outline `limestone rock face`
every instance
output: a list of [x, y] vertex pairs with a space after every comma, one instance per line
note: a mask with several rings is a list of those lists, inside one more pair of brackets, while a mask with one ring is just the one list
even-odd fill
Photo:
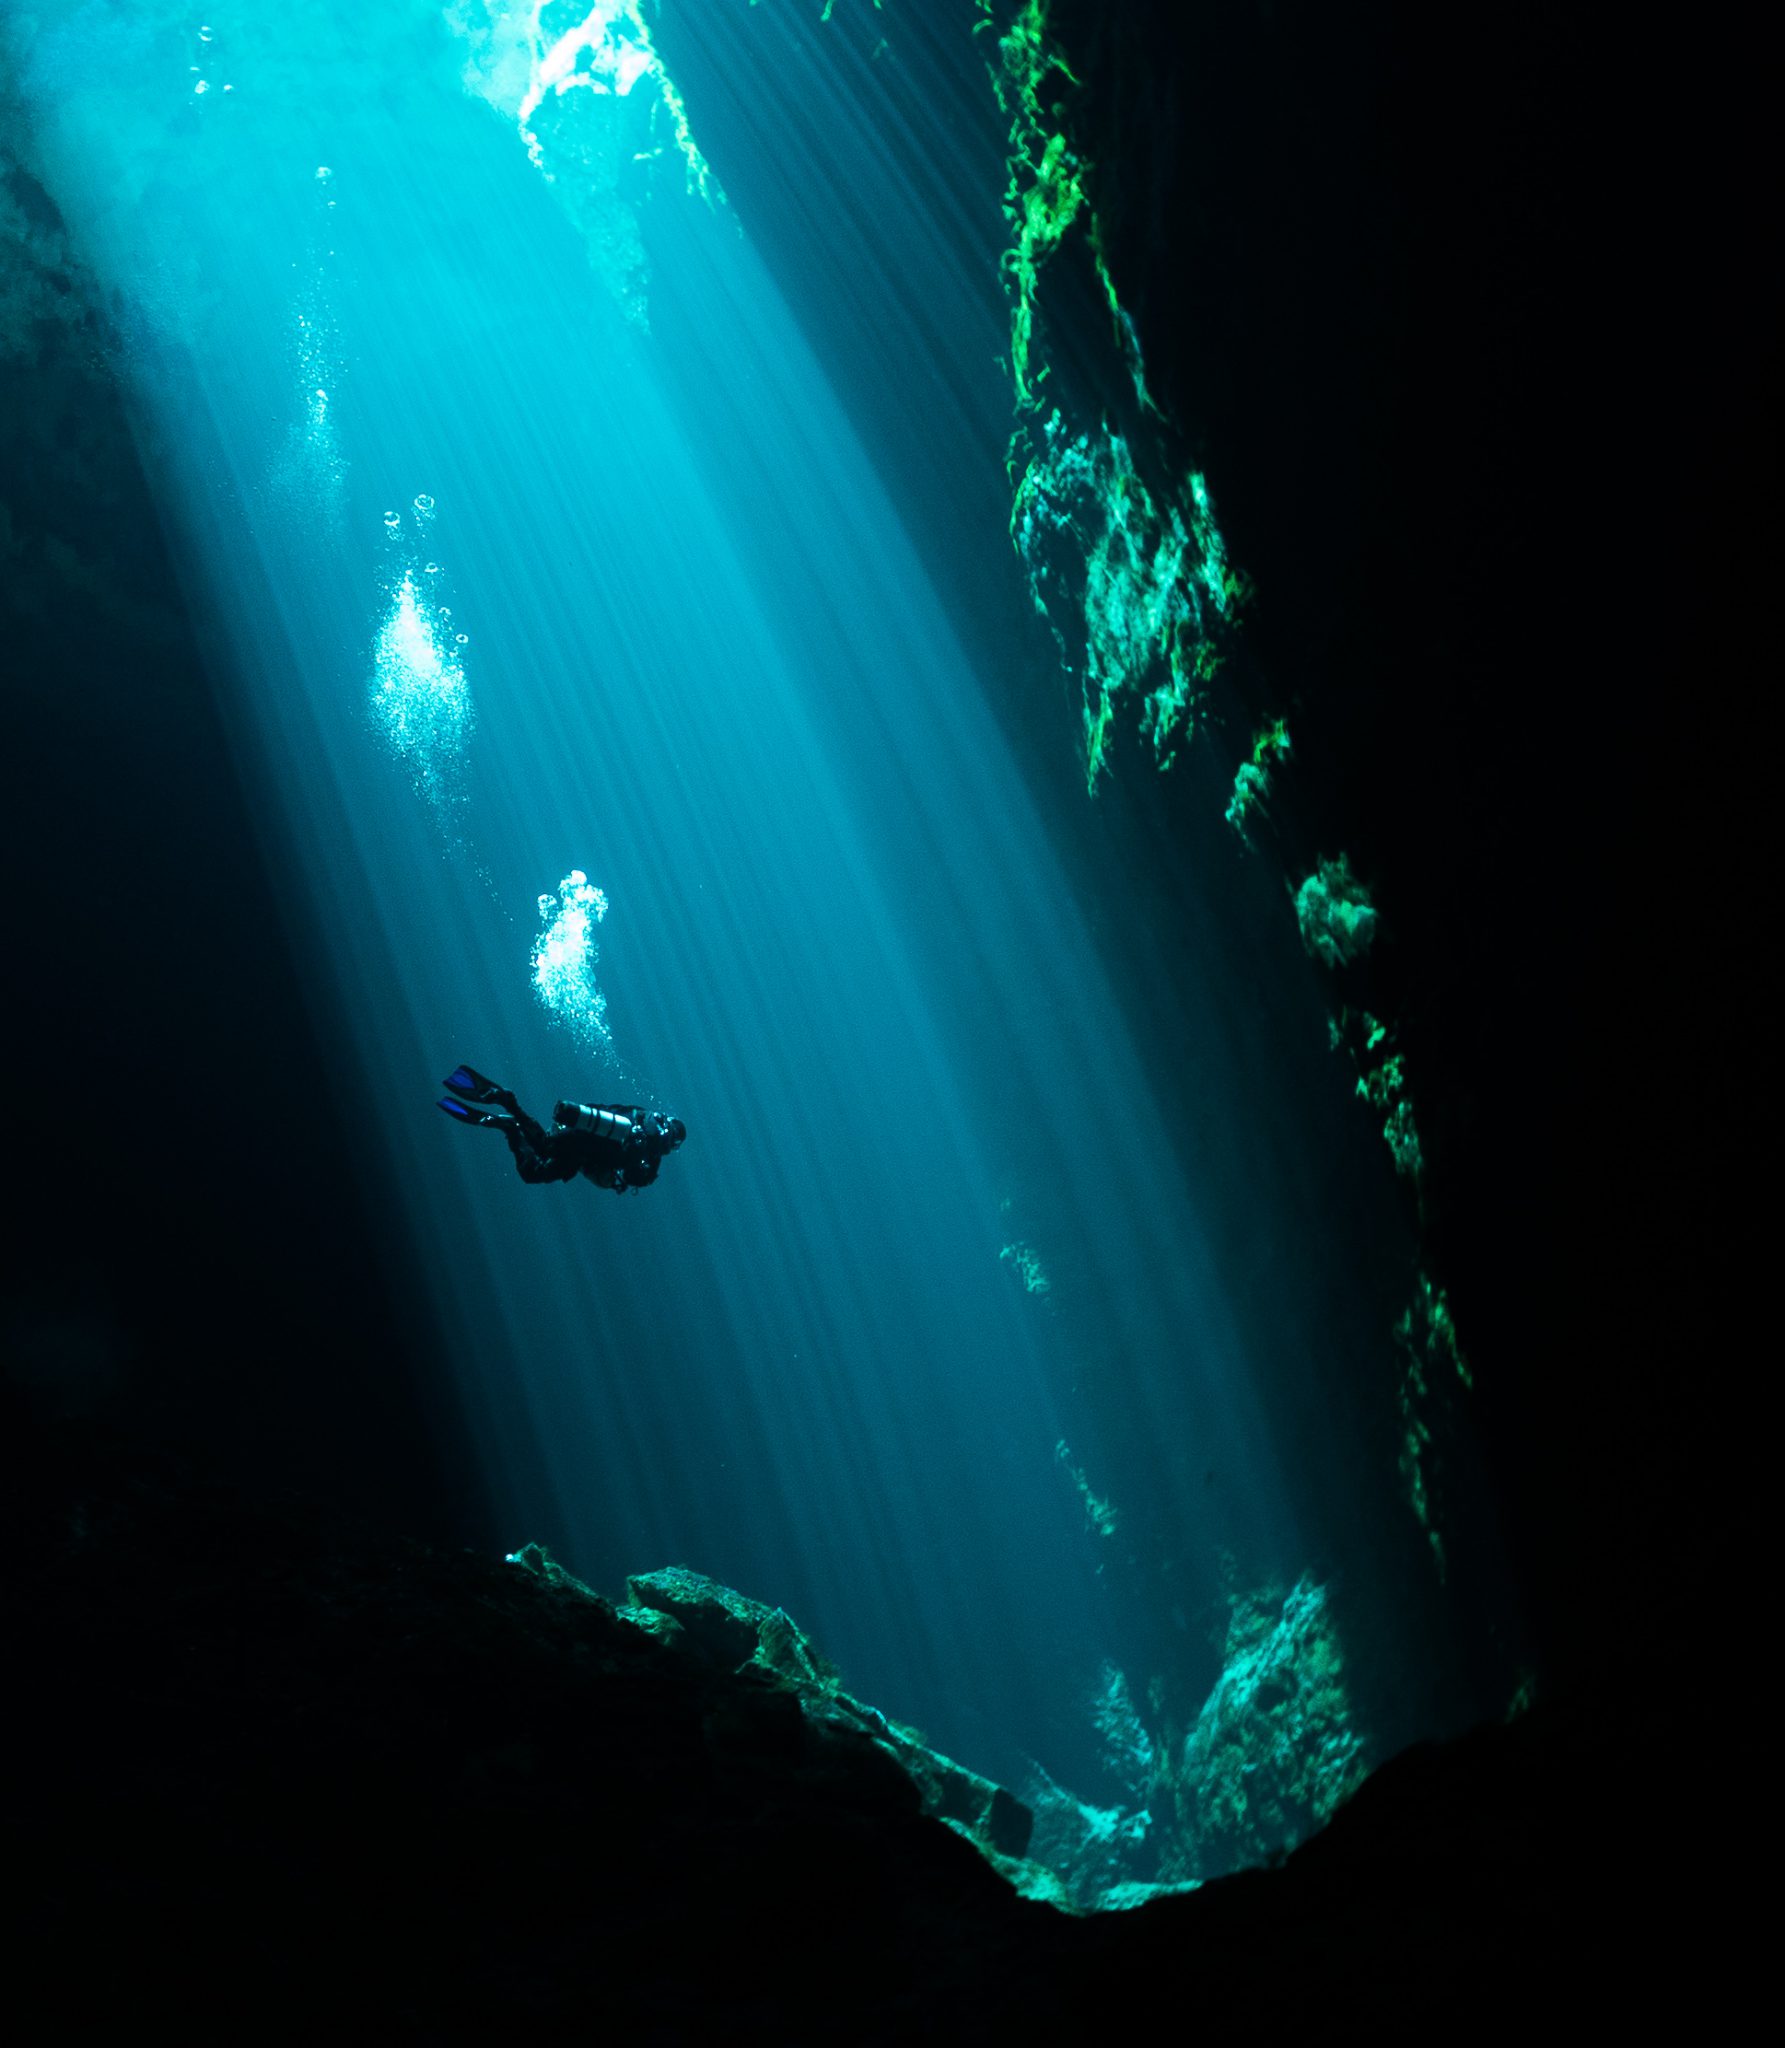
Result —
[[1009, 1858], [1023, 1858], [1033, 1829], [1033, 1811], [1009, 1791], [933, 1750], [919, 1733], [845, 1692], [835, 1669], [783, 1610], [751, 1599], [700, 1574], [677, 1566], [628, 1578], [628, 1604], [618, 1610], [621, 1619], [680, 1644], [705, 1663], [741, 1674], [755, 1673], [790, 1689], [810, 1727], [843, 1742], [871, 1742], [895, 1760], [919, 1791], [925, 1814], [951, 1822], [979, 1846]]
[[[502, 1560], [403, 1541], [300, 1496], [231, 1488], [94, 1433], [25, 1429], [0, 1432], [0, 1609], [13, 1671], [9, 1844], [28, 1881], [15, 1914], [11, 1991], [70, 2037], [138, 2031], [144, 2011], [175, 2013], [191, 2041], [331, 2037], [345, 2013], [378, 2039], [844, 2040], [860, 2043], [1139, 2038], [1189, 1983], [1205, 2030], [1257, 2034], [1263, 1986], [1273, 2029], [1380, 2041], [1467, 2020], [1507, 2027], [1572, 2004], [1614, 2028], [1618, 1985], [1640, 1987], [1648, 2018], [1668, 1959], [1693, 1961], [1686, 1884], [1655, 1881], [1657, 1848], [1691, 1867], [1629, 1791], [1656, 1755], [1698, 1739], [1671, 1696], [1634, 1686], [1396, 1758], [1287, 1862], [1175, 1896], [1138, 1884], [1104, 1894], [1099, 1913], [1061, 1912], [1062, 1888], [983, 1840], [1023, 1825], [988, 1788], [830, 1684], [793, 1680], [758, 1656], [736, 1624], [776, 1612], [675, 1574], [678, 1615], [638, 1604], [628, 1619], [538, 1553]], [[1694, 1969], [1695, 2017], [1720, 2036], [1713, 1996]], [[690, 1644], [707, 1630], [740, 1661], [709, 1662]], [[790, 1639], [768, 1655], [822, 1668]], [[976, 1816], [973, 1847], [943, 1802]]]
[[1364, 1780], [1363, 1743], [1351, 1725], [1340, 1650], [1323, 1589], [1305, 1577], [1286, 1592], [1233, 1603], [1222, 1674], [1187, 1736], [1168, 1776], [1179, 1823], [1159, 1874], [1172, 1881], [1220, 1875], [1257, 1864], [1317, 1832]]
[[828, 1686], [836, 1682], [835, 1668], [819, 1656], [784, 1611], [740, 1594], [696, 1572], [677, 1567], [631, 1576], [627, 1583], [629, 1605], [620, 1610], [624, 1618], [652, 1628], [651, 1616], [666, 1616], [679, 1625], [679, 1639], [706, 1662], [731, 1668], [753, 1662], [799, 1685]]

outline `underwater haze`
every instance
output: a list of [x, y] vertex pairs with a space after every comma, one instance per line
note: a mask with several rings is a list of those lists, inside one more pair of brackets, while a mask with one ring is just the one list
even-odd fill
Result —
[[[1165, 779], [1137, 740], [1104, 740], [1123, 681], [1013, 541], [1009, 104], [988, 85], [988, 48], [1017, 10], [796, 0], [574, 5], [54, 1], [9, 30], [45, 179], [123, 332], [132, 409], [282, 895], [263, 917], [320, 936], [318, 1006], [340, 1035], [334, 1087], [366, 1112], [344, 1172], [401, 1188], [387, 1251], [427, 1270], [443, 1337], [437, 1404], [469, 1433], [512, 1548], [536, 1540], [597, 1589], [673, 1563], [788, 1611], [863, 1697], [1054, 1813], [1036, 1852], [1108, 1879], [1206, 1876], [1306, 1833], [1385, 1752], [1499, 1708], [1512, 1681], [1490, 1530], [1436, 1525], [1409, 1388], [1442, 1352], [1405, 1165], [1345, 1056], [1316, 940], [1253, 822], [1178, 831], [1172, 806], [1266, 771], [1235, 731]], [[522, 1184], [498, 1133], [458, 1127], [432, 1104], [462, 1060], [547, 1117], [554, 1101], [639, 1103], [686, 1121], [688, 1142], [641, 1191]], [[1139, 337], [1061, 315], [1052, 333], [1061, 390], [1139, 378]], [[1075, 475], [1139, 504], [1150, 489], [1116, 435], [1067, 464], [1066, 421], [1027, 507], [1039, 520]], [[1218, 560], [1218, 476], [1197, 484], [1182, 559]], [[1170, 571], [1145, 631], [1184, 632]]]

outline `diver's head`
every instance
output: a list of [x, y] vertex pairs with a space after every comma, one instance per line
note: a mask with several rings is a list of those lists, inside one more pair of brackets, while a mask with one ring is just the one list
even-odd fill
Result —
[[671, 1117], [665, 1120], [663, 1128], [666, 1149], [672, 1151], [680, 1147], [686, 1138], [686, 1127], [680, 1118]]

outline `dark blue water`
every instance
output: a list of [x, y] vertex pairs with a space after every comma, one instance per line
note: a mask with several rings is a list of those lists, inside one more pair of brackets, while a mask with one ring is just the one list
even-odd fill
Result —
[[[1078, 710], [1042, 632], [998, 643], [961, 610], [976, 584], [1004, 617], [1021, 574], [1003, 529], [1002, 431], [983, 404], [1004, 337], [996, 274], [967, 260], [999, 235], [998, 197], [929, 155], [923, 180], [893, 182], [908, 134], [858, 153], [859, 188], [807, 200], [903, 223], [862, 286], [900, 374], [863, 379], [861, 310], [833, 269], [790, 289], [784, 219], [767, 261], [739, 208], [687, 196], [676, 159], [582, 168], [593, 199], [548, 186], [507, 117], [460, 82], [467, 49], [424, 7], [370, 25], [322, 0], [266, 24], [217, 9], [211, 39], [152, 8], [57, 8], [25, 56], [58, 195], [127, 319], [138, 415], [284, 889], [263, 913], [321, 929], [318, 994], [341, 1029], [339, 1086], [371, 1103], [361, 1143], [406, 1192], [389, 1245], [426, 1263], [447, 1340], [438, 1401], [471, 1430], [516, 1543], [537, 1538], [604, 1590], [632, 1571], [680, 1562], [790, 1610], [860, 1691], [979, 1768], [1017, 1777], [1026, 1757], [1095, 1790], [1101, 1761], [1086, 1702], [1107, 1659], [1143, 1678], [1160, 1642], [1204, 1643], [1228, 1580], [1335, 1574], [1417, 1699], [1445, 1651], [1415, 1644], [1418, 1535], [1394, 1500], [1391, 1321], [1417, 1263], [1411, 1217], [1325, 1033], [1325, 998], [1266, 865], [1185, 862], [1151, 788], [1086, 798], [1074, 758]], [[637, 1198], [520, 1184], [499, 1141], [433, 1111], [438, 1078], [461, 1059], [503, 1079], [539, 1114], [556, 1098], [642, 1100], [686, 1119], [688, 1145]], [[777, 28], [804, 68], [740, 80], [712, 124], [757, 194], [778, 122], [864, 124], [859, 45], [849, 105], [824, 101], [817, 19]], [[538, 898], [579, 869], [606, 894], [595, 962], [609, 1046], [551, 1015], [532, 985]], [[406, 576], [422, 623], [421, 686], [378, 655]], [[394, 748], [380, 683], [427, 696], [428, 747]], [[924, 497], [955, 515], [974, 552], [939, 564]], [[935, 103], [977, 105], [979, 53], [965, 44]], [[875, 460], [904, 419], [925, 461], [893, 483]], [[960, 162], [997, 161], [995, 107]]]

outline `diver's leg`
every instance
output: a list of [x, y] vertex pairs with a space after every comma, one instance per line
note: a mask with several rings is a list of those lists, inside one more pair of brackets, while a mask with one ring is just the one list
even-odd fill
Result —
[[505, 1104], [510, 1110], [515, 1130], [523, 1137], [531, 1148], [542, 1155], [549, 1157], [554, 1149], [552, 1134], [548, 1132], [518, 1104], [510, 1093]]
[[577, 1169], [556, 1156], [557, 1149], [551, 1135], [522, 1110], [512, 1117], [503, 1119], [502, 1127], [519, 1175], [525, 1181], [531, 1184], [572, 1179]]
[[556, 1137], [523, 1109], [513, 1093], [461, 1064], [445, 1082], [452, 1095], [439, 1101], [438, 1107], [465, 1123], [501, 1129], [521, 1178], [529, 1183], [568, 1180], [579, 1170], [575, 1163], [559, 1158]]

